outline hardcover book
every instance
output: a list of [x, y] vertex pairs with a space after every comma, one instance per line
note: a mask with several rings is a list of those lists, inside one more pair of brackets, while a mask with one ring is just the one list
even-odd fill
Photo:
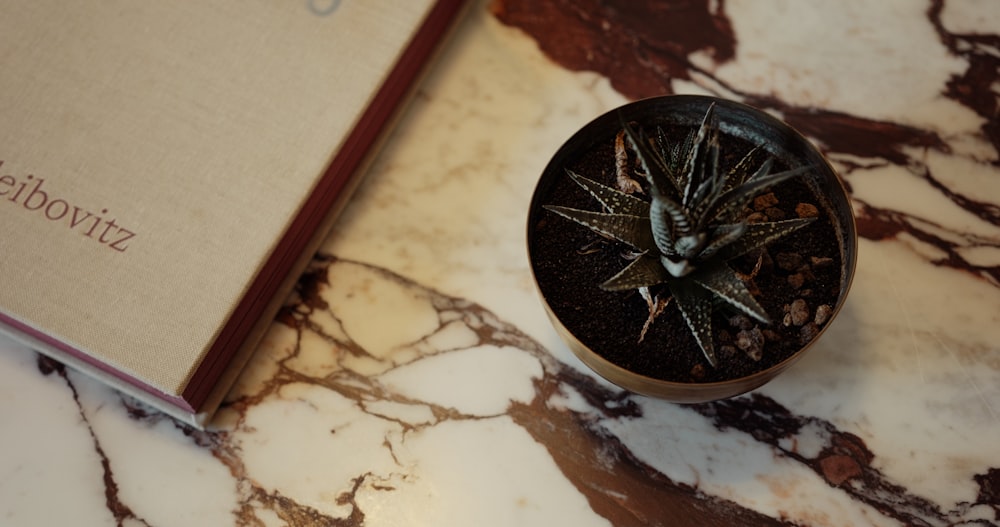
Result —
[[366, 161], [461, 8], [461, 0], [295, 0], [224, 0], [169, 2], [126, 0], [76, 3], [45, 0], [7, 2], [0, 20], [0, 327], [31, 346], [187, 422], [201, 427], [215, 410], [356, 183]]

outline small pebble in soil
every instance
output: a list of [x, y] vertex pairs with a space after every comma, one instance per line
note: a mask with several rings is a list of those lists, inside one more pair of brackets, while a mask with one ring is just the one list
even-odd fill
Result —
[[802, 326], [808, 322], [811, 317], [809, 308], [805, 300], [800, 297], [792, 302], [789, 311], [789, 316], [790, 314], [792, 324], [796, 326]]
[[829, 320], [832, 315], [833, 310], [831, 306], [827, 304], [822, 304], [816, 308], [814, 323], [818, 325], [823, 325]]
[[690, 372], [690, 376], [694, 379], [699, 380], [703, 379], [705, 375], [705, 369], [702, 364], [698, 363], [693, 366]]
[[731, 317], [729, 321], [730, 326], [743, 330], [747, 330], [754, 326], [752, 322], [746, 315], [738, 314]]
[[754, 198], [754, 209], [757, 211], [762, 211], [769, 208], [775, 207], [780, 202], [773, 192], [769, 193], [760, 195]]
[[801, 218], [814, 218], [819, 216], [818, 208], [814, 205], [807, 203], [798, 203], [795, 208], [796, 214]]
[[748, 357], [755, 361], [759, 361], [762, 356], [765, 339], [761, 330], [757, 326], [747, 330], [742, 330], [737, 334], [736, 345], [747, 354]]
[[788, 276], [787, 279], [788, 284], [794, 289], [800, 289], [804, 285], [805, 281], [805, 276], [801, 273], [795, 273]]
[[828, 267], [832, 265], [834, 261], [832, 258], [826, 257], [822, 257], [812, 256], [810, 260], [811, 266], [815, 269], [822, 269]]
[[819, 326], [813, 322], [810, 322], [802, 326], [800, 330], [800, 341], [802, 344], [806, 344], [815, 338], [819, 333]]
[[775, 262], [780, 269], [791, 272], [799, 270], [803, 265], [804, 261], [801, 255], [797, 253], [791, 253], [783, 252], [777, 254], [775, 257]]
[[782, 340], [781, 334], [774, 330], [770, 329], [763, 329], [762, 333], [764, 337], [767, 342], [778, 342]]
[[750, 224], [760, 223], [768, 221], [767, 217], [764, 213], [760, 212], [755, 212], [747, 216], [746, 222]]

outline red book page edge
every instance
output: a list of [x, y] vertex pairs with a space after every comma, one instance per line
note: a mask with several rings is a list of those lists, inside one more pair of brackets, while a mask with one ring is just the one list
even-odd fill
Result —
[[440, 0], [435, 5], [403, 52], [349, 137], [324, 172], [313, 193], [308, 198], [215, 341], [179, 396], [165, 393], [57, 339], [6, 315], [0, 314], [1, 323], [37, 342], [64, 353], [106, 374], [192, 415], [198, 414], [215, 388], [216, 381], [225, 373], [231, 362], [263, 315], [292, 268], [299, 260], [332, 208], [357, 174], [368, 154], [396, 113], [448, 31], [462, 11], [465, 0]]

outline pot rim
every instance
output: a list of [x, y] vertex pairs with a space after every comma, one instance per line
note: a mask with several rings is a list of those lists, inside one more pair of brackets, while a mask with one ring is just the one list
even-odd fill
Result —
[[[560, 146], [545, 167], [533, 191], [528, 213], [526, 244], [532, 278], [548, 317], [562, 339], [580, 360], [610, 382], [634, 392], [679, 402], [702, 402], [735, 396], [762, 386], [796, 362], [821, 338], [843, 308], [852, 285], [857, 263], [857, 229], [850, 198], [843, 181], [817, 146], [788, 124], [768, 113], [747, 104], [705, 95], [664, 95], [634, 101], [605, 112], [584, 125]], [[614, 128], [621, 119], [632, 120], [651, 111], [669, 111], [668, 118], [675, 116], [678, 123], [686, 124], [700, 122], [710, 104], [715, 104], [720, 132], [746, 139], [749, 131], [772, 135], [781, 141], [769, 141], [764, 146], [773, 154], [777, 143], [781, 151], [790, 152], [793, 146], [801, 151], [801, 156], [817, 167], [807, 179], [808, 186], [834, 224], [841, 257], [841, 278], [840, 291], [830, 317], [813, 338], [779, 363], [746, 376], [715, 382], [683, 382], [663, 380], [635, 372], [612, 362], [584, 344], [565, 325], [551, 307], [539, 283], [533, 254], [534, 226], [542, 204], [541, 197], [563, 173], [563, 169], [575, 152], [588, 148], [593, 144], [593, 129]]]

